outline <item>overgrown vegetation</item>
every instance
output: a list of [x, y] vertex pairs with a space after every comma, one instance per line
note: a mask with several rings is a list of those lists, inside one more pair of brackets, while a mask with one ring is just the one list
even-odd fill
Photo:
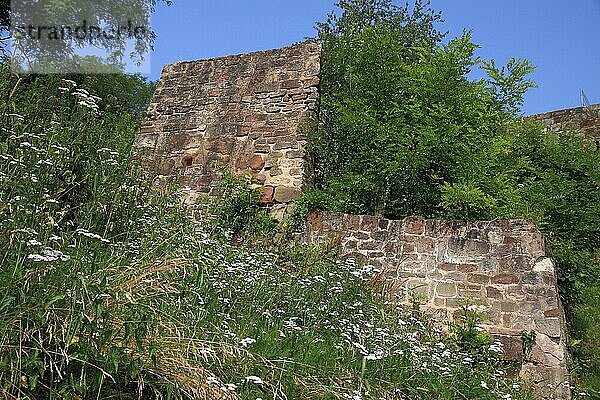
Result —
[[[12, 75], [4, 59], [0, 75], [0, 397], [11, 399], [63, 398], [340, 399], [528, 399], [529, 393], [518, 380], [505, 377], [511, 368], [497, 360], [501, 347], [476, 329], [481, 317], [465, 306], [463, 319], [451, 327], [377, 294], [377, 271], [349, 260], [337, 261], [334, 242], [315, 247], [255, 240], [257, 232], [269, 236], [276, 233], [274, 224], [258, 206], [251, 180], [223, 174], [220, 199], [212, 207], [213, 221], [192, 224], [176, 198], [152, 191], [131, 159], [132, 143], [153, 85], [139, 77], [122, 75], [53, 77]], [[593, 153], [574, 137], [545, 133], [534, 123], [521, 123], [516, 116], [524, 91], [533, 85], [524, 78], [531, 68], [527, 62], [514, 60], [504, 69], [476, 60], [469, 33], [441, 45], [443, 36], [434, 28], [441, 18], [419, 1], [413, 9], [396, 8], [387, 0], [368, 1], [340, 1], [344, 14], [318, 26], [324, 45], [321, 128], [310, 138], [317, 185], [297, 203], [298, 216], [315, 207], [361, 213], [382, 213], [393, 218], [415, 213], [426, 216], [468, 218], [527, 217], [539, 222], [559, 263], [563, 293], [570, 302], [577, 364], [592, 392], [597, 389], [600, 364], [597, 334], [598, 311], [599, 169]], [[489, 72], [489, 80], [469, 81], [467, 73], [479, 64]]]
[[[522, 121], [519, 111], [526, 90], [535, 86], [526, 76], [534, 69], [526, 60], [511, 59], [504, 68], [476, 57], [470, 33], [447, 40], [437, 29], [442, 17], [421, 0], [404, 7], [395, 6], [390, 0], [341, 0], [339, 14], [332, 13], [326, 22], [318, 24], [318, 38], [323, 44], [320, 126], [311, 136], [310, 148], [315, 178], [314, 188], [300, 199], [298, 210], [306, 212], [312, 207], [361, 214], [381, 214], [395, 219], [415, 214], [427, 217], [473, 219], [524, 218], [536, 222], [548, 240], [549, 250], [558, 262], [561, 293], [569, 312], [574, 347], [582, 377], [589, 376], [590, 389], [598, 393], [597, 377], [599, 348], [587, 316], [599, 304], [585, 287], [600, 285], [600, 165], [597, 152], [571, 133], [544, 132], [541, 125], [532, 121]], [[474, 81], [469, 73], [479, 67], [488, 77]]]
[[[435, 398], [528, 399], [528, 392], [518, 381], [508, 378], [497, 355], [502, 348], [477, 332], [469, 318], [455, 330], [413, 309], [408, 309], [371, 291], [369, 281], [377, 272], [352, 261], [336, 261], [335, 246], [327, 243], [320, 247], [266, 244], [230, 245], [232, 238], [242, 232], [273, 234], [273, 223], [257, 205], [258, 198], [247, 179], [224, 174], [221, 185], [222, 198], [213, 205], [214, 222], [192, 223], [176, 198], [151, 190], [131, 160], [132, 143], [140, 122], [139, 112], [149, 96], [122, 96], [123, 86], [131, 93], [150, 93], [150, 85], [138, 77], [77, 77], [77, 81], [62, 77], [14, 76], [3, 63], [0, 148], [0, 397], [10, 399], [183, 398], [192, 399], [368, 399]], [[104, 89], [104, 99], [95, 96], [93, 89]]]

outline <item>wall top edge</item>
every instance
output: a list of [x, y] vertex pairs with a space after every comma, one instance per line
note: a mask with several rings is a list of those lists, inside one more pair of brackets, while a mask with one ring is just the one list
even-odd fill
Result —
[[294, 45], [271, 49], [261, 50], [245, 53], [239, 53], [208, 58], [193, 60], [180, 61], [173, 63], [165, 64], [163, 67], [163, 71], [168, 68], [189, 64], [217, 61], [248, 57], [255, 56], [262, 56], [267, 57], [279, 53], [283, 53], [291, 51], [295, 49], [306, 48], [314, 52], [321, 51], [321, 42], [303, 42], [294, 44]]
[[542, 113], [525, 116], [526, 119], [546, 119], [555, 115], [556, 114], [561, 114], [576, 113], [588, 111], [593, 111], [600, 110], [600, 103], [598, 104], [594, 104], [587, 106], [583, 106], [570, 108], [560, 109], [544, 112]]

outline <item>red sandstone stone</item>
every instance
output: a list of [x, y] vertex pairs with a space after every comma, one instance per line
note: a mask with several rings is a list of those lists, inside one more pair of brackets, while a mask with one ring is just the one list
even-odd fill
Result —
[[155, 130], [154, 126], [142, 126], [140, 129], [140, 134], [144, 134], [153, 133]]
[[420, 235], [424, 233], [424, 219], [421, 217], [416, 216], [412, 216], [405, 219], [405, 225], [404, 229], [406, 233]]
[[474, 272], [478, 270], [478, 266], [473, 264], [459, 264], [457, 268], [457, 269], [459, 272], [468, 273]]
[[273, 200], [274, 188], [270, 186], [265, 186], [261, 189], [263, 189], [263, 195], [260, 201], [261, 204], [269, 204], [273, 202]]
[[259, 155], [255, 155], [249, 160], [248, 164], [249, 168], [255, 171], [259, 171], [263, 169], [265, 162], [263, 158]]
[[500, 274], [495, 276], [491, 278], [491, 283], [494, 284], [515, 284], [519, 282], [519, 278], [514, 274], [510, 274], [506, 273], [507, 274]]
[[558, 308], [554, 308], [554, 309], [544, 311], [544, 316], [548, 318], [552, 318], [553, 317], [555, 318], [560, 316], [560, 311]]
[[520, 335], [500, 335], [496, 334], [492, 336], [495, 340], [499, 340], [503, 346], [503, 353], [499, 354], [501, 359], [507, 361], [519, 361], [523, 354], [523, 349], [522, 340]]
[[446, 263], [443, 263], [439, 264], [438, 268], [445, 271], [455, 271], [457, 268], [457, 264]]
[[434, 251], [435, 247], [435, 243], [433, 239], [425, 237], [421, 237], [417, 240], [416, 245], [418, 254], [419, 253], [427, 253], [431, 254]]

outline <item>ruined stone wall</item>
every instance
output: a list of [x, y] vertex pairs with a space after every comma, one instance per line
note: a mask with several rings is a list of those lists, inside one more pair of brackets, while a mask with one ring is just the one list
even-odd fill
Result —
[[199, 194], [216, 194], [216, 173], [221, 166], [237, 174], [252, 172], [264, 189], [264, 203], [289, 202], [300, 194], [303, 181], [303, 153], [305, 139], [298, 130], [316, 112], [320, 67], [320, 44], [300, 44], [286, 48], [207, 60], [177, 63], [165, 66], [136, 143], [137, 156], [148, 170], [154, 171], [157, 183], [162, 185], [174, 181], [187, 188], [188, 201], [193, 203]]
[[595, 142], [596, 146], [600, 149], [600, 104], [590, 106], [554, 111], [536, 115], [529, 117], [543, 122], [546, 128], [551, 131], [559, 131], [568, 129], [576, 134], [579, 134], [588, 140]]
[[[401, 220], [389, 220], [381, 217], [315, 212], [309, 217], [304, 240], [311, 243], [337, 238], [340, 242], [342, 255], [382, 269], [383, 285], [387, 293], [400, 296], [408, 302], [411, 291], [422, 294], [428, 310], [442, 310], [450, 320], [465, 302], [478, 308], [489, 320], [484, 324], [488, 331], [503, 342], [505, 350], [504, 357], [509, 360], [519, 360], [524, 351], [521, 335], [522, 331], [535, 331], [537, 338], [527, 362], [521, 372], [532, 380], [545, 396], [566, 397], [568, 392], [561, 384], [567, 377], [567, 356], [564, 317], [558, 294], [555, 268], [552, 260], [545, 256], [544, 239], [534, 224], [522, 220], [481, 221], [473, 222], [423, 219], [419, 217], [412, 217]], [[559, 386], [549, 388], [547, 384]]]
[[[287, 48], [165, 66], [145, 121], [136, 142], [136, 156], [161, 186], [174, 181], [186, 188], [186, 199], [192, 204], [202, 194], [216, 194], [217, 170], [222, 166], [238, 174], [250, 171], [262, 187], [266, 204], [286, 204], [300, 195], [304, 180], [304, 150], [306, 141], [301, 128], [317, 111], [320, 64], [320, 44], [300, 44]], [[568, 390], [560, 386], [567, 376], [567, 357], [564, 318], [558, 295], [554, 265], [545, 255], [544, 240], [535, 226], [524, 221], [461, 222], [412, 218], [396, 221], [373, 216], [355, 216], [332, 213], [313, 213], [303, 239], [308, 242], [316, 242], [335, 237], [339, 238], [343, 256], [383, 268], [383, 285], [391, 295], [396, 294], [407, 300], [410, 290], [422, 294], [429, 309], [442, 312], [451, 319], [466, 299], [489, 317], [486, 328], [504, 343], [506, 359], [519, 359], [524, 351], [520, 332], [535, 331], [538, 337], [522, 373], [531, 378], [545, 397], [568, 398]], [[600, 140], [600, 105], [532, 116], [546, 123], [547, 129], [558, 130], [567, 123], [589, 137]], [[546, 384], [559, 386], [551, 390]]]

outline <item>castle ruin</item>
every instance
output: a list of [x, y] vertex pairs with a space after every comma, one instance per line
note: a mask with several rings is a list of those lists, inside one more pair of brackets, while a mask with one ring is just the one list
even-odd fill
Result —
[[[543, 237], [535, 225], [522, 220], [470, 222], [422, 219], [416, 216], [397, 221], [377, 217], [318, 212], [310, 216], [303, 238], [308, 243], [334, 238], [340, 242], [342, 256], [380, 267], [387, 293], [403, 296], [411, 289], [421, 294], [428, 309], [442, 311], [451, 319], [465, 302], [476, 306], [488, 316], [487, 329], [505, 345], [504, 359], [521, 361], [525, 357], [521, 373], [535, 384], [542, 398], [569, 398], [569, 389], [561, 384], [568, 379], [565, 323], [557, 286], [555, 264], [546, 255]], [[265, 206], [285, 205], [300, 196], [305, 178], [304, 153], [307, 139], [302, 128], [317, 116], [320, 63], [320, 44], [308, 43], [279, 49], [191, 62], [183, 62], [165, 66], [147, 116], [136, 142], [138, 157], [160, 186], [174, 182], [186, 188], [186, 201], [192, 205], [200, 196], [217, 194], [218, 169], [225, 168], [237, 174], [252, 173], [260, 185]], [[600, 105], [559, 111], [533, 116], [552, 130], [559, 130], [562, 124], [572, 124], [592, 140], [600, 140]], [[536, 341], [530, 349], [522, 338], [522, 332], [535, 332]]]

